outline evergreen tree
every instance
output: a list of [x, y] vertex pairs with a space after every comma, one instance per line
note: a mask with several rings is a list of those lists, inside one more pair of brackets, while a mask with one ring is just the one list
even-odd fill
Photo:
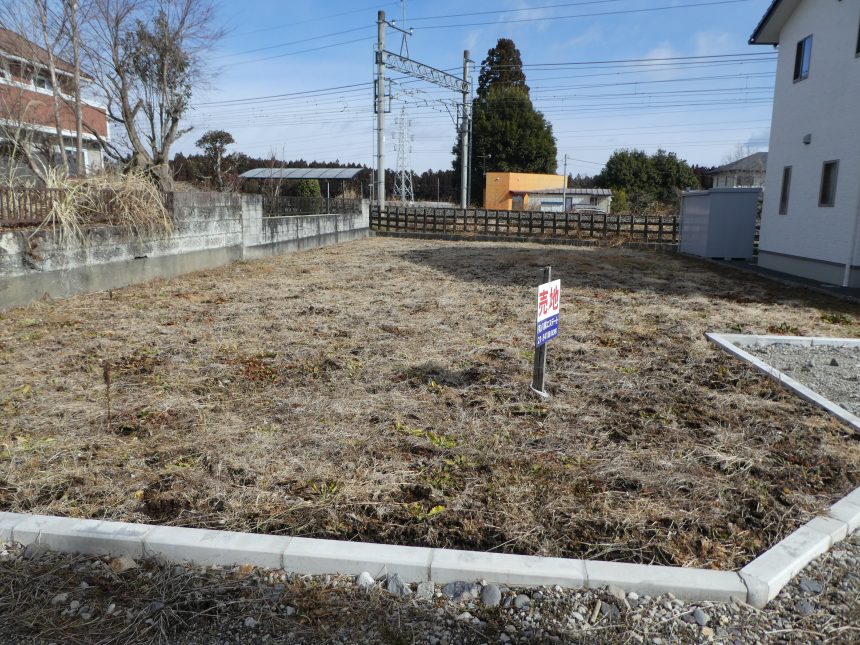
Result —
[[[471, 182], [471, 202], [482, 203], [485, 172], [501, 171], [516, 172], [555, 173], [557, 150], [551, 126], [542, 113], [535, 110], [529, 96], [519, 52], [511, 39], [500, 39], [495, 47], [491, 48], [482, 64], [476, 98], [472, 105]], [[454, 148], [454, 166], [456, 182], [460, 182], [461, 150], [458, 142]]]
[[203, 150], [205, 155], [211, 162], [210, 170], [214, 176], [216, 185], [219, 189], [223, 189], [224, 185], [224, 173], [223, 162], [228, 145], [235, 143], [234, 139], [231, 134], [223, 130], [211, 130], [207, 132], [196, 141], [195, 146]]
[[[617, 193], [623, 192], [632, 210], [639, 211], [648, 208], [658, 202], [668, 206], [676, 204], [679, 192], [686, 189], [697, 189], [700, 184], [698, 178], [686, 161], [679, 159], [676, 154], [660, 150], [651, 156], [641, 150], [617, 150], [611, 156], [596, 180], [598, 186], [611, 189]], [[613, 211], [617, 207], [614, 202]]]
[[483, 98], [487, 96], [493, 87], [499, 86], [520, 88], [528, 96], [530, 88], [525, 84], [526, 79], [522, 69], [522, 62], [520, 53], [512, 40], [503, 38], [498, 40], [497, 45], [489, 50], [487, 57], [482, 61], [477, 90], [477, 96]]

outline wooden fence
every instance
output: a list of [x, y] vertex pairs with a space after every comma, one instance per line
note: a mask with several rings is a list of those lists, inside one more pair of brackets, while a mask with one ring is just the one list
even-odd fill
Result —
[[37, 226], [49, 215], [56, 201], [63, 198], [66, 191], [62, 189], [0, 188], [0, 227], [13, 228], [18, 227]]
[[[51, 213], [55, 203], [64, 200], [69, 192], [65, 189], [31, 188], [5, 188], [0, 188], [0, 228], [19, 228], [40, 226]], [[81, 215], [81, 224], [100, 224], [111, 223], [119, 211], [116, 191], [108, 189], [90, 190], [87, 195], [86, 207]], [[167, 210], [172, 211], [172, 193], [160, 193]]]
[[455, 234], [479, 236], [560, 239], [606, 239], [615, 238], [627, 241], [661, 244], [678, 244], [679, 218], [675, 216], [612, 214], [589, 212], [560, 213], [533, 211], [504, 211], [477, 209], [451, 209], [387, 206], [382, 211], [375, 205], [371, 210], [370, 219], [371, 229], [380, 232], [412, 232], [436, 234]]
[[263, 217], [277, 217], [322, 214], [352, 214], [361, 212], [361, 200], [355, 199], [312, 197], [291, 197], [263, 195]]

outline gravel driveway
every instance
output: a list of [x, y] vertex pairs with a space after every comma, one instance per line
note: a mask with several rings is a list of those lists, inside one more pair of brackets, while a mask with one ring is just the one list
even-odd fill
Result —
[[746, 351], [762, 360], [852, 413], [860, 416], [860, 347], [810, 346], [799, 346], [780, 343], [761, 347], [744, 347]]

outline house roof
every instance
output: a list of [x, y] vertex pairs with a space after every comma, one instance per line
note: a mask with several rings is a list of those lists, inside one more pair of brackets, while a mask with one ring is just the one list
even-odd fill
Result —
[[788, 19], [797, 8], [802, 0], [774, 0], [770, 6], [750, 38], [749, 43], [755, 45], [778, 45], [780, 33]]
[[[34, 61], [44, 66], [49, 66], [49, 56], [46, 50], [28, 39], [13, 31], [0, 27], [0, 52], [30, 61]], [[61, 58], [54, 56], [55, 70], [69, 74], [74, 74], [74, 68], [73, 64]], [[93, 78], [82, 71], [82, 77], [89, 79]]]
[[257, 168], [242, 173], [240, 177], [246, 179], [270, 179], [293, 180], [309, 179], [326, 180], [347, 180], [355, 178], [358, 174], [365, 172], [365, 168]]
[[738, 160], [713, 169], [708, 174], [712, 175], [727, 172], [744, 171], [762, 171], [766, 170], [768, 152], [758, 152]]
[[[613, 192], [609, 189], [599, 188], [571, 188], [567, 188], [566, 195], [573, 195], [611, 196]], [[566, 192], [564, 188], [554, 188], [552, 189], [542, 189], [526, 190], [510, 191], [514, 195], [525, 195], [529, 194], [552, 195], [562, 195]]]

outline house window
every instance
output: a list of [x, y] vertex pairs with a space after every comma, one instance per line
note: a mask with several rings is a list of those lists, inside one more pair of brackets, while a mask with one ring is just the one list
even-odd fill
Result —
[[52, 90], [52, 84], [50, 78], [40, 75], [33, 78], [33, 84], [36, 88], [48, 90]]
[[808, 77], [810, 67], [812, 43], [812, 35], [811, 35], [798, 42], [797, 46], [794, 73], [794, 81], [802, 80]]
[[835, 199], [837, 185], [839, 161], [828, 161], [823, 164], [819, 202], [819, 206], [833, 207], [835, 203]]
[[783, 171], [782, 183], [780, 195], [779, 210], [779, 215], [787, 215], [789, 199], [792, 170], [792, 166], [786, 166]]
[[858, 37], [856, 49], [856, 55], [860, 57], [860, 27], [858, 27]]

